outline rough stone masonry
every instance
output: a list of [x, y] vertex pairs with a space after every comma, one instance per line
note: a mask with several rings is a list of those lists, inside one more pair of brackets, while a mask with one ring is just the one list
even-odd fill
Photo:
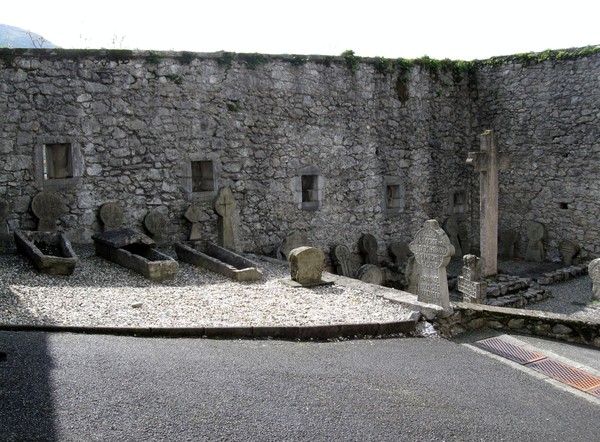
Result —
[[[393, 70], [381, 71], [373, 59], [360, 59], [353, 74], [343, 57], [299, 57], [251, 54], [51, 50], [0, 50], [0, 196], [8, 205], [8, 229], [34, 229], [36, 220], [30, 210], [32, 198], [42, 190], [61, 194], [68, 209], [57, 225], [74, 242], [90, 242], [92, 233], [102, 231], [97, 211], [104, 203], [121, 202], [125, 208], [123, 225], [142, 229], [144, 217], [150, 212], [161, 212], [168, 221], [164, 237], [182, 240], [190, 233], [184, 214], [191, 204], [196, 205], [199, 233], [206, 240], [217, 241], [217, 217], [212, 204], [220, 188], [230, 186], [239, 211], [240, 249], [263, 253], [272, 252], [291, 231], [305, 232], [311, 244], [327, 253], [332, 243], [350, 246], [355, 268], [360, 262], [357, 240], [366, 232], [378, 239], [381, 254], [393, 240], [410, 242], [425, 220], [453, 217], [469, 226], [473, 245], [478, 245], [478, 182], [465, 162], [467, 152], [478, 145], [478, 135], [489, 128], [497, 133], [500, 147], [511, 159], [511, 167], [499, 175], [499, 229], [523, 232], [532, 221], [543, 223], [547, 230], [546, 259], [559, 257], [558, 244], [565, 239], [579, 242], [583, 258], [600, 255], [600, 132], [600, 53], [594, 52], [571, 58], [527, 64], [510, 57], [496, 63], [482, 63], [473, 75], [461, 77], [415, 65], [404, 76]], [[524, 255], [524, 244], [518, 244], [516, 254]]]

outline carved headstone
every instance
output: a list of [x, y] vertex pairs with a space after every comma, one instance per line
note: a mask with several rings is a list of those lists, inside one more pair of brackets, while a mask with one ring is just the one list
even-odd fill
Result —
[[588, 266], [588, 273], [592, 281], [592, 300], [600, 301], [600, 257], [591, 261]]
[[122, 227], [124, 217], [124, 213], [123, 208], [121, 204], [116, 202], [109, 202], [102, 205], [100, 209], [99, 214], [100, 219], [103, 224], [105, 231], [108, 231], [118, 229]]
[[525, 257], [525, 261], [539, 262], [543, 262], [545, 257], [545, 253], [543, 241], [546, 236], [545, 226], [537, 222], [529, 224], [527, 231], [528, 240], [527, 249]]
[[68, 209], [59, 195], [53, 192], [48, 192], [44, 191], [37, 194], [32, 200], [31, 207], [34, 214], [39, 220], [37, 230], [40, 231], [57, 231], [57, 220], [66, 213]]
[[364, 256], [366, 264], [371, 264], [379, 266], [378, 253], [378, 244], [376, 239], [373, 235], [369, 234], [363, 234], [360, 238], [358, 243], [359, 249]]
[[228, 187], [224, 187], [219, 190], [219, 193], [215, 201], [215, 210], [220, 217], [218, 223], [218, 244], [222, 247], [235, 251], [238, 251], [236, 233], [234, 225], [235, 217], [235, 213], [237, 206], [235, 199], [230, 188]]
[[454, 248], [445, 232], [439, 226], [437, 220], [427, 220], [417, 233], [414, 239], [409, 245], [410, 249], [414, 254], [421, 271], [417, 292], [418, 300], [421, 302], [439, 305], [446, 310], [450, 309], [449, 302], [449, 295], [446, 268], [454, 252]]
[[511, 260], [515, 257], [516, 253], [516, 248], [518, 243], [520, 239], [520, 234], [513, 230], [508, 230], [502, 233], [501, 240], [501, 246], [500, 255], [501, 259], [507, 260]]
[[199, 207], [193, 204], [189, 206], [184, 215], [185, 218], [192, 224], [190, 233], [189, 238], [190, 241], [196, 241], [201, 239], [201, 235], [200, 231], [199, 224], [202, 219], [203, 213]]
[[444, 224], [444, 229], [449, 238], [450, 242], [455, 248], [455, 253], [454, 258], [462, 258], [462, 252], [461, 245], [459, 242], [458, 236], [459, 230], [457, 222], [455, 218], [451, 216], [451, 217], [447, 218]]
[[309, 246], [309, 242], [306, 233], [295, 231], [290, 234], [283, 240], [281, 245], [277, 251], [277, 255], [279, 259], [288, 260], [290, 252], [294, 249], [300, 247], [305, 246]]
[[348, 247], [344, 245], [338, 245], [333, 247], [331, 253], [333, 262], [336, 269], [337, 274], [347, 277], [352, 277], [351, 265], [350, 258], [350, 251]]
[[365, 264], [359, 268], [356, 274], [356, 279], [368, 283], [377, 285], [381, 285], [383, 281], [383, 273], [380, 267], [376, 265], [370, 264]]
[[147, 214], [144, 219], [144, 225], [148, 231], [153, 237], [156, 241], [162, 238], [164, 233], [167, 226], [168, 220], [166, 216], [160, 212], [154, 211]]
[[559, 250], [563, 263], [568, 266], [572, 265], [575, 257], [579, 254], [580, 250], [580, 245], [576, 242], [571, 240], [565, 239], [559, 245]]
[[324, 255], [322, 251], [316, 248], [310, 247], [300, 247], [292, 250], [289, 255], [291, 279], [302, 285], [311, 285], [320, 284], [322, 281], [322, 275], [324, 263]]
[[498, 152], [496, 136], [492, 130], [486, 130], [480, 137], [480, 152], [468, 152], [467, 164], [472, 165], [480, 175], [480, 234], [481, 264], [482, 276], [496, 275], [497, 271], [498, 239], [498, 171], [508, 169], [509, 161], [507, 156]]
[[407, 263], [408, 259], [412, 253], [407, 243], [402, 241], [398, 241], [390, 244], [388, 249], [390, 253], [394, 259], [394, 263], [400, 268], [404, 267]]
[[463, 293], [463, 300], [467, 302], [480, 304], [485, 299], [487, 288], [487, 282], [481, 282], [480, 259], [474, 255], [468, 254], [463, 256], [463, 264], [462, 276], [459, 276], [457, 284], [459, 292]]

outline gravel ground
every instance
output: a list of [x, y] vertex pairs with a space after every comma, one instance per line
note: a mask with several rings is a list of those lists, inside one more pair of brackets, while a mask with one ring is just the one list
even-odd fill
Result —
[[[256, 257], [255, 261], [263, 271], [263, 280], [258, 282], [238, 283], [214, 273], [180, 262], [180, 269], [174, 281], [153, 282], [129, 270], [96, 256], [92, 246], [74, 246], [80, 261], [72, 276], [51, 276], [38, 273], [30, 262], [20, 255], [0, 255], [0, 324], [13, 325], [46, 325], [102, 327], [188, 327], [235, 326], [293, 326], [396, 321], [409, 318], [410, 312], [399, 305], [359, 289], [338, 285], [308, 289], [290, 287], [282, 283], [282, 279], [289, 279], [289, 267]], [[171, 256], [175, 256], [173, 249], [160, 249]]]

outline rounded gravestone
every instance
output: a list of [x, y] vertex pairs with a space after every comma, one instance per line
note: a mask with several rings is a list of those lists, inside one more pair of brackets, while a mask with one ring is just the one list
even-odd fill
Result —
[[572, 265], [574, 258], [578, 255], [580, 251], [580, 247], [578, 243], [572, 240], [564, 239], [559, 245], [559, 250], [563, 263], [568, 266]]
[[110, 230], [119, 228], [122, 226], [124, 217], [124, 212], [121, 204], [114, 202], [110, 202], [102, 205], [99, 212], [99, 217], [105, 228]]
[[390, 254], [394, 257], [394, 261], [396, 265], [400, 266], [406, 263], [408, 259], [408, 257], [412, 254], [407, 243], [402, 241], [398, 241], [390, 244], [388, 247]]
[[1, 198], [0, 203], [0, 222], [4, 222], [8, 217], [10, 213], [9, 209], [10, 211], [9, 205], [7, 201]]
[[542, 223], [534, 222], [529, 225], [527, 229], [528, 243], [525, 258], [526, 261], [541, 262], [545, 259], [545, 253], [543, 241], [546, 235], [545, 227]]
[[373, 235], [369, 234], [363, 234], [360, 238], [358, 243], [360, 251], [362, 252], [365, 258], [367, 264], [372, 264], [377, 266], [379, 264], [378, 257], [378, 243], [376, 239]]
[[151, 234], [156, 237], [161, 237], [164, 233], [168, 222], [167, 218], [164, 214], [160, 212], [154, 211], [147, 214], [144, 219], [144, 225]]
[[449, 238], [450, 242], [454, 247], [456, 253], [452, 256], [458, 259], [462, 259], [462, 254], [463, 254], [462, 250], [461, 245], [458, 238], [459, 228], [458, 224], [455, 217], [451, 216], [451, 217], [447, 218], [444, 224], [444, 229]]
[[43, 191], [34, 196], [31, 205], [32, 212], [39, 220], [37, 231], [56, 231], [56, 224], [59, 218], [65, 214], [68, 210], [61, 197], [61, 196], [56, 193]]
[[359, 268], [356, 274], [356, 278], [363, 282], [377, 285], [381, 285], [383, 281], [383, 273], [380, 267], [372, 264], [365, 264]]
[[301, 284], [317, 284], [321, 282], [322, 273], [324, 264], [324, 255], [322, 251], [316, 248], [303, 246], [291, 250], [289, 255], [291, 279]]
[[191, 241], [196, 241], [201, 239], [201, 235], [200, 231], [199, 224], [203, 219], [204, 214], [201, 209], [197, 206], [192, 204], [188, 208], [184, 214], [184, 218], [188, 220], [192, 225], [190, 232], [189, 239]]

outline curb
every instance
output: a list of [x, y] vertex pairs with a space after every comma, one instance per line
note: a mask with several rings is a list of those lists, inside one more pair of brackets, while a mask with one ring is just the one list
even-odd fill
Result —
[[386, 336], [415, 333], [417, 321], [413, 320], [400, 321], [380, 323], [342, 324], [307, 326], [270, 326], [210, 327], [173, 328], [133, 327], [92, 327], [41, 325], [0, 325], [0, 331], [50, 332], [58, 333], [97, 334], [142, 337], [165, 337], [178, 338], [182, 337], [224, 339], [263, 339], [270, 338], [274, 339], [307, 340], [324, 340], [336, 338], [347, 338], [373, 336]]

